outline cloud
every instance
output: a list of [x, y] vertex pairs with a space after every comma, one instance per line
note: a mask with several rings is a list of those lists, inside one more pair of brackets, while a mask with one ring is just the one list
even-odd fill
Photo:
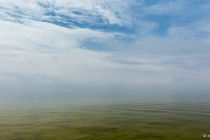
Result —
[[[196, 24], [196, 28], [197, 28], [201, 27], [197, 24], [197, 26], [196, 23], [200, 22], [208, 22], [209, 18], [209, 12], [208, 8], [207, 8], [210, 3], [206, 1], [204, 2], [194, 0], [192, 1], [185, 1], [177, 0], [175, 1], [163, 1], [149, 2], [145, 1], [142, 5], [138, 7], [138, 11], [139, 9], [141, 15], [139, 19], [152, 23], [157, 26], [155, 27], [157, 28], [153, 28], [153, 32], [157, 35], [167, 36], [168, 34], [168, 30], [175, 27], [189, 27], [189, 28]], [[195, 29], [193, 28], [191, 29], [185, 29], [189, 31]]]
[[201, 19], [200, 21], [194, 22], [190, 24], [187, 26], [173, 26], [168, 29], [168, 34], [171, 36], [190, 39], [196, 38], [197, 39], [209, 38], [210, 34], [210, 20], [206, 19], [205, 20]]
[[185, 5], [189, 2], [179, 1], [164, 1], [166, 2], [161, 2], [155, 3], [146, 7], [143, 8], [143, 11], [148, 14], [163, 15], [163, 14], [166, 15], [172, 15], [177, 14], [182, 11], [187, 7]]
[[[61, 0], [47, 1], [34, 0], [24, 1], [20, 0], [14, 1], [6, 1], [0, 0], [0, 67], [0, 86], [1, 90], [8, 91], [13, 88], [21, 91], [21, 89], [29, 90], [70, 91], [73, 89], [87, 91], [112, 89], [115, 88], [122, 91], [126, 89], [134, 89], [137, 91], [144, 89], [176, 89], [203, 88], [208, 89], [209, 77], [208, 73], [209, 69], [209, 23], [206, 12], [200, 12], [201, 17], [196, 20], [191, 18], [187, 19], [188, 15], [195, 13], [194, 8], [185, 15], [179, 15], [190, 9], [191, 2], [174, 1], [166, 2], [159, 1], [156, 3], [146, 5], [146, 1], [136, 2], [138, 1], [118, 0], [111, 1], [105, 0], [87, 0], [73, 1]], [[204, 7], [203, 2], [198, 7]], [[181, 18], [176, 18], [178, 14]], [[207, 83], [203, 85], [197, 83]], [[167, 14], [168, 18], [164, 18]]]
[[[103, 25], [114, 25], [125, 26], [130, 24], [129, 13], [129, 5], [133, 3], [130, 1], [115, 0], [111, 2], [107, 0], [101, 0], [103, 1], [95, 0], [90, 1], [86, 0], [75, 1], [73, 0], [69, 1], [63, 0], [48, 1], [46, 0], [42, 1], [38, 0], [32, 0], [28, 1], [0, 1], [1, 6], [0, 8], [1, 14], [1, 18], [5, 20], [14, 21], [25, 19], [31, 19], [40, 21], [44, 21], [68, 27], [71, 27], [72, 24], [76, 26], [82, 26], [88, 25], [89, 26], [94, 24], [94, 26], [102, 24]], [[82, 25], [82, 23], [86, 23], [84, 24]]]

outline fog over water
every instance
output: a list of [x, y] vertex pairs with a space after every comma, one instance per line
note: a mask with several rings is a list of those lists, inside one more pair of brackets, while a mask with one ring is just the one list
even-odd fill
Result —
[[0, 106], [0, 118], [1, 122], [0, 129], [0, 139], [20, 139], [29, 140], [41, 139], [45, 140], [52, 139], [82, 139], [86, 140], [93, 139], [97, 140], [110, 139], [164, 139], [169, 139], [178, 140], [183, 139], [187, 140], [196, 139], [203, 139], [203, 137], [208, 135], [208, 131], [210, 128], [210, 97], [206, 95], [196, 96], [199, 94], [185, 96], [188, 94], [181, 95], [169, 93], [164, 93], [160, 94], [156, 93], [149, 96], [122, 96], [120, 93], [120, 96], [91, 96], [87, 97], [83, 96], [65, 96], [57, 98], [59, 96], [48, 96], [48, 98], [28, 97], [1, 99]]

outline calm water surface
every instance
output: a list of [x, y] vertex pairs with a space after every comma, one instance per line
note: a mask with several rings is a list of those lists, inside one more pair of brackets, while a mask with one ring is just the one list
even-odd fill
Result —
[[210, 139], [209, 134], [210, 136], [210, 98], [204, 97], [203, 98], [180, 97], [161, 96], [157, 97], [114, 98], [109, 98], [83, 99], [79, 98], [75, 99], [68, 98], [62, 99], [2, 99], [0, 103], [0, 140], [78, 140], [106, 140], [110, 139], [117, 140], [179, 140], [189, 140]]

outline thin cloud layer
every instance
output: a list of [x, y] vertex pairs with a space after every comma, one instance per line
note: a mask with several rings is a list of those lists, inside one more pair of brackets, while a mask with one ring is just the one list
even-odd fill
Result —
[[2, 5], [1, 10], [1, 18], [5, 20], [20, 22], [24, 19], [28, 19], [47, 22], [62, 26], [69, 27], [74, 27], [80, 26], [85, 27], [89, 26], [96, 27], [116, 25], [121, 26], [127, 25], [131, 22], [129, 18], [128, 9], [129, 5], [133, 2], [119, 0], [115, 0], [111, 2], [106, 0], [101, 1], [97, 0], [87, 1], [89, 0], [82, 0], [78, 1], [70, 0], [72, 1], [63, 0], [47, 1], [32, 0], [28, 1], [0, 1], [1, 5]]
[[209, 46], [210, 34], [209, 25], [210, 14], [207, 7], [210, 3], [208, 2], [200, 2], [195, 0], [188, 2], [178, 1], [171, 1], [165, 2], [161, 1], [151, 2], [145, 1], [113, 0], [115, 1], [101, 0], [81, 0], [77, 1], [73, 0], [56, 0], [52, 1], [46, 0], [30, 0], [26, 1], [20, 0], [13, 1], [8, 0], [6, 1], [0, 0], [0, 86], [1, 92], [17, 92], [35, 91], [39, 92], [48, 91], [52, 92], [56, 90], [60, 92], [67, 92], [76, 91], [81, 92], [104, 91], [122, 91], [128, 89], [137, 92], [143, 90], [186, 90], [190, 89], [205, 90], [209, 90], [209, 56], [210, 50]]

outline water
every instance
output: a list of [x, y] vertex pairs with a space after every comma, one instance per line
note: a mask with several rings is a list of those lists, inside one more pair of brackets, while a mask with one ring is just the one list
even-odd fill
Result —
[[[0, 105], [0, 140], [79, 140], [105, 140], [109, 139], [124, 140], [172, 140], [189, 140], [210, 139], [207, 135], [210, 135], [210, 99], [205, 97], [199, 98], [190, 96], [188, 97], [173, 97], [164, 95], [160, 97], [138, 97], [132, 98], [128, 97], [122, 98], [95, 98], [83, 99], [79, 98], [75, 99], [68, 98], [52, 99], [2, 99]], [[206, 138], [202, 137], [206, 133]]]

